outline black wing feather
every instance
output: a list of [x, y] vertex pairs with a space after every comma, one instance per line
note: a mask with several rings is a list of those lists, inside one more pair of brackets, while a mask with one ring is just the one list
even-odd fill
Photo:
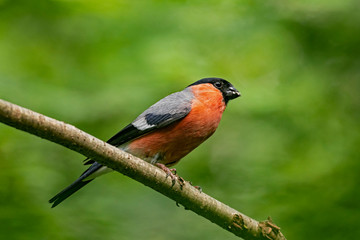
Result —
[[119, 146], [131, 140], [139, 137], [151, 131], [151, 129], [147, 130], [140, 130], [131, 124], [129, 124], [124, 128], [108, 140], [107, 143], [108, 143], [115, 146]]
[[[131, 140], [141, 136], [145, 134], [150, 131], [142, 131], [138, 129], [131, 124], [129, 124], [116, 134], [107, 141], [107, 143], [112, 145], [115, 146], [119, 146]], [[84, 160], [84, 165], [87, 165], [95, 163], [95, 161], [91, 159], [88, 158]]]

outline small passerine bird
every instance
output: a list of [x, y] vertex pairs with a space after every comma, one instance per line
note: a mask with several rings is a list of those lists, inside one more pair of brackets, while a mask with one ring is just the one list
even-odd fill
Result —
[[[142, 113], [132, 122], [106, 142], [157, 166], [171, 175], [170, 171], [167, 167], [172, 166], [198, 146], [213, 134], [217, 128], [229, 100], [239, 97], [240, 93], [232, 84], [225, 80], [220, 78], [204, 78], [190, 85], [183, 90], [169, 95], [155, 103]], [[85, 159], [85, 165], [92, 164], [89, 168], [74, 182], [48, 201], [55, 207], [74, 193], [99, 176], [112, 171], [113, 170], [90, 159]]]

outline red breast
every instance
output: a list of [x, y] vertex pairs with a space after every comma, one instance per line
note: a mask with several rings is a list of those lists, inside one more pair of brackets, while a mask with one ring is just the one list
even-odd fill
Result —
[[162, 128], [130, 142], [127, 148], [128, 152], [145, 160], [150, 162], [155, 160], [154, 157], [157, 157], [156, 161], [165, 165], [170, 166], [176, 163], [182, 158], [203, 142], [213, 134], [217, 128], [226, 106], [221, 92], [211, 84], [202, 84], [198, 85], [190, 86], [194, 95], [191, 107], [191, 110], [187, 116], [181, 120], [166, 127]]

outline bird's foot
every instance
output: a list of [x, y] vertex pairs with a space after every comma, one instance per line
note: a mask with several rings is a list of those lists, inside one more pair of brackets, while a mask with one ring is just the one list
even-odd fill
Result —
[[184, 186], [185, 180], [181, 177], [178, 176], [175, 168], [170, 169], [163, 164], [161, 163], [155, 163], [155, 165], [161, 169], [166, 173], [166, 177], [170, 177], [172, 180], [172, 186], [174, 186], [176, 182], [177, 179], [179, 183], [181, 188]]
[[172, 186], [174, 186], [177, 178], [176, 173], [176, 169], [174, 168], [170, 169], [163, 164], [161, 163], [155, 163], [156, 166], [163, 170], [166, 174], [166, 178], [169, 177], [172, 179]]

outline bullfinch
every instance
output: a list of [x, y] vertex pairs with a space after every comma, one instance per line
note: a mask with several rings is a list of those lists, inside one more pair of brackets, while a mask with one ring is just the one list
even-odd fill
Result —
[[[155, 103], [142, 113], [132, 122], [106, 142], [161, 168], [166, 172], [171, 171], [167, 168], [175, 164], [213, 134], [217, 128], [229, 100], [239, 97], [240, 93], [232, 84], [225, 80], [220, 78], [205, 78], [191, 84], [183, 90], [169, 95]], [[84, 165], [92, 165], [74, 182], [48, 201], [55, 207], [74, 193], [99, 176], [112, 171], [113, 170], [90, 159], [86, 159]]]

